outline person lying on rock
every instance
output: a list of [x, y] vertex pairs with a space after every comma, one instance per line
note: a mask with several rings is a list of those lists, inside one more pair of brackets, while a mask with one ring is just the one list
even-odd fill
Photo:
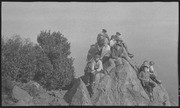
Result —
[[109, 44], [109, 40], [110, 40], [108, 35], [107, 34], [107, 30], [106, 29], [102, 29], [102, 33], [99, 33], [97, 37], [97, 42], [100, 47], [104, 45], [105, 41], [108, 41]]
[[110, 71], [117, 65], [123, 64], [122, 63], [122, 55], [123, 51], [122, 44], [119, 44], [117, 43], [112, 47], [111, 52], [111, 58], [109, 60], [110, 65], [106, 70], [109, 75], [110, 73]]
[[155, 83], [152, 81], [151, 81], [149, 72], [148, 71], [149, 66], [147, 62], [144, 62], [142, 69], [144, 69], [139, 73], [138, 78], [139, 78], [144, 89], [149, 96], [151, 102], [152, 101], [154, 100], [153, 97], [153, 88], [155, 87]]
[[94, 84], [96, 79], [97, 84], [98, 83], [103, 74], [104, 74], [102, 62], [100, 59], [100, 55], [96, 54], [98, 55], [95, 55], [95, 57], [93, 61], [92, 62], [92, 69], [91, 67], [92, 72], [90, 73], [93, 73], [94, 77], [93, 75], [93, 82], [92, 80], [91, 84]]
[[156, 64], [152, 61], [150, 61], [149, 64], [149, 68], [150, 78], [155, 82], [160, 85], [161, 83], [161, 81], [159, 80], [157, 80], [154, 70], [153, 65]]
[[[121, 33], [117, 32], [116, 33], [115, 38], [117, 42], [118, 44], [118, 42], [123, 41], [121, 42], [123, 46], [126, 50], [127, 53], [130, 58], [132, 58], [134, 55], [130, 53], [129, 52], [129, 51], [126, 44], [125, 44], [120, 36], [121, 36]], [[121, 41], [119, 41], [119, 40], [120, 40]]]

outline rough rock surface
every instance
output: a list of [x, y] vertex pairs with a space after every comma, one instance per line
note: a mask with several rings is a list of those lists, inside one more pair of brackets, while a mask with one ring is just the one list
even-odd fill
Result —
[[[103, 76], [98, 84], [95, 85], [93, 89], [93, 94], [90, 100], [89, 98], [89, 94], [83, 82], [87, 82], [85, 76], [81, 76], [75, 83], [73, 87], [66, 93], [66, 97], [68, 97], [70, 105], [87, 105], [87, 104], [84, 103], [89, 103], [88, 105], [103, 106], [111, 105], [124, 106], [170, 106], [169, 98], [167, 93], [163, 86], [156, 85], [154, 89], [154, 101], [151, 102], [148, 96], [141, 85], [140, 81], [137, 77], [137, 73], [133, 67], [132, 69], [132, 63], [131, 65], [124, 59], [122, 59], [123, 64], [118, 66], [117, 66], [111, 70], [111, 74]], [[109, 66], [108, 62], [104, 64], [105, 68]]]
[[[2, 105], [5, 106], [50, 106], [65, 106], [69, 105], [63, 98], [66, 91], [58, 91], [60, 90], [52, 91], [46, 91], [46, 90], [41, 87], [43, 86], [36, 86], [39, 84], [35, 83], [37, 82], [31, 81], [27, 83], [22, 83], [14, 82], [14, 86], [12, 90], [12, 98], [11, 98], [4, 94], [3, 97]], [[11, 100], [14, 99], [15, 99], [15, 102]]]
[[[13, 94], [14, 98], [18, 100], [22, 100], [26, 102], [29, 102], [32, 98], [28, 93], [28, 92], [15, 85], [12, 92], [13, 92]], [[22, 102], [21, 101], [21, 103], [22, 103]]]
[[69, 105], [92, 105], [88, 91], [84, 83], [81, 79], [82, 78], [77, 78], [79, 79], [76, 79], [74, 84], [72, 88], [65, 94], [64, 99], [67, 100], [65, 101], [69, 103]]
[[131, 106], [153, 106], [151, 105], [158, 106], [169, 106], [170, 104], [168, 95], [165, 89], [161, 86], [161, 87], [157, 85], [156, 86], [154, 89], [154, 96], [155, 100], [152, 102], [151, 103], [148, 96], [142, 87], [140, 82], [139, 79], [138, 79], [135, 71], [128, 62], [124, 59], [123, 60], [123, 64], [115, 67], [111, 72], [110, 76], [104, 76], [99, 84], [94, 89], [95, 92], [94, 93], [92, 97], [92, 101], [93, 105], [112, 105]]

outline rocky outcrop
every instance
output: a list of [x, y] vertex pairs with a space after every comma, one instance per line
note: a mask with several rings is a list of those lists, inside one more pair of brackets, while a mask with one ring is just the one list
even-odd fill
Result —
[[[65, 94], [69, 98], [68, 102], [69, 100], [70, 105], [87, 105], [87, 104], [84, 103], [89, 103], [88, 105], [103, 106], [111, 105], [124, 106], [170, 106], [169, 98], [167, 93], [163, 86], [156, 85], [154, 89], [154, 101], [151, 102], [148, 96], [141, 85], [140, 81], [137, 77], [137, 73], [133, 67], [132, 68], [132, 64], [130, 65], [128, 61], [124, 59], [122, 59], [123, 64], [118, 66], [117, 66], [111, 70], [111, 74], [110, 75], [106, 75], [101, 78], [99, 83], [96, 83], [96, 84], [93, 89], [93, 94], [90, 100], [88, 91], [86, 89], [86, 87], [83, 82], [87, 82], [85, 76], [80, 77], [77, 81], [76, 79], [74, 86]], [[104, 64], [104, 67], [107, 68], [109, 64], [108, 65], [108, 62]]]
[[19, 103], [25, 103], [23, 102], [27, 103], [32, 99], [34, 98], [30, 96], [27, 91], [26, 91], [15, 85], [12, 92], [13, 93], [13, 97], [18, 100], [21, 102]]
[[89, 94], [85, 84], [84, 83], [81, 79], [82, 78], [77, 78], [79, 79], [76, 79], [74, 84], [72, 88], [65, 94], [64, 99], [67, 100], [65, 101], [69, 103], [69, 105], [92, 105], [92, 102], [91, 102]]
[[[110, 76], [104, 76], [98, 85], [98, 86], [95, 87], [93, 91], [95, 91], [92, 97], [92, 101], [93, 105], [111, 105], [130, 106], [146, 106], [150, 105], [159, 106], [168, 106], [170, 105], [168, 95], [164, 88], [162, 86], [156, 85], [156, 87], [154, 89], [154, 96], [155, 100], [152, 102], [151, 103], [148, 96], [146, 93], [141, 85], [141, 84], [137, 76], [135, 71], [128, 62], [124, 59], [122, 60], [124, 64], [115, 67], [111, 72]], [[107, 65], [109, 64], [104, 64]]]
[[12, 90], [12, 98], [16, 100], [16, 102], [12, 101], [13, 100], [6, 97], [8, 96], [4, 95], [3, 96], [3, 100], [2, 102], [3, 106], [50, 106], [65, 106], [69, 105], [63, 98], [66, 91], [58, 91], [60, 90], [52, 91], [47, 91], [41, 86], [36, 82], [32, 81], [27, 82], [29, 83], [23, 83], [13, 82], [14, 84], [14, 86]]

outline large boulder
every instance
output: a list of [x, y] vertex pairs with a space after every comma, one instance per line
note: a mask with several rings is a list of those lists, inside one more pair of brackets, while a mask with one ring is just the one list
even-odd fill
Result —
[[25, 101], [23, 102], [28, 102], [32, 99], [34, 98], [30, 96], [27, 91], [26, 91], [22, 89], [16, 85], [15, 85], [12, 92], [13, 93], [13, 97], [18, 100], [20, 101], [21, 100]]
[[81, 79], [82, 78], [77, 78], [79, 79], [76, 79], [72, 88], [65, 94], [64, 98], [67, 103], [69, 103], [69, 105], [92, 105], [90, 98], [89, 93], [87, 89], [85, 84], [84, 83]]
[[[105, 76], [101, 79], [99, 84], [93, 89], [94, 91], [94, 93], [91, 100], [92, 100], [93, 105], [111, 105], [130, 106], [169, 106], [170, 104], [168, 95], [166, 91], [162, 86], [156, 85], [156, 87], [154, 89], [154, 97], [155, 99], [152, 103], [150, 100], [148, 96], [141, 85], [141, 84], [138, 78], [137, 77], [136, 71], [132, 67], [125, 59], [122, 59], [123, 63], [122, 65], [117, 66], [111, 70], [111, 72], [110, 76]], [[106, 65], [105, 63], [105, 69], [108, 65], [109, 64]]]

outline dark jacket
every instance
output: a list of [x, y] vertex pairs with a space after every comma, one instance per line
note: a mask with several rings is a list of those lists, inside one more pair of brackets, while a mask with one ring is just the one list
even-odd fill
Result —
[[111, 58], [116, 59], [119, 57], [121, 57], [121, 56], [123, 52], [123, 48], [121, 47], [118, 51], [115, 47], [117, 46], [115, 46], [111, 48]]
[[147, 82], [151, 79], [150, 78], [149, 72], [147, 72], [141, 71], [138, 76], [140, 80]]

